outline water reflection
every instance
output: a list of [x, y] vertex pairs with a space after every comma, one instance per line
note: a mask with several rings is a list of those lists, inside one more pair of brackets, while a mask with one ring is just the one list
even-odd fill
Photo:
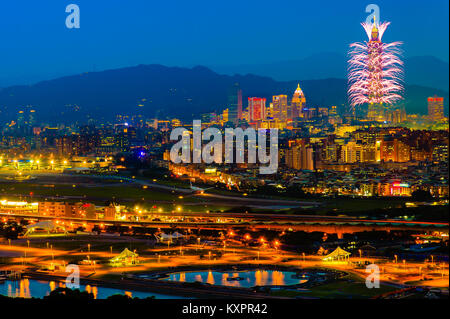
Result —
[[208, 272], [207, 283], [213, 285], [214, 285], [215, 281], [214, 282], [214, 277], [211, 271]]
[[[25, 298], [42, 298], [50, 294], [50, 292], [59, 287], [65, 288], [65, 282], [44, 281], [29, 279], [25, 279], [14, 281], [7, 280], [0, 284], [0, 295], [16, 298], [18, 297]], [[150, 292], [130, 291], [125, 291], [125, 290], [87, 285], [80, 285], [80, 290], [89, 292], [93, 294], [95, 299], [105, 299], [110, 296], [116, 294], [126, 294], [132, 297], [145, 298], [154, 296], [159, 299], [184, 299], [183, 297], [159, 294]]]
[[175, 273], [169, 274], [170, 275], [162, 280], [189, 282], [199, 281], [198, 282], [234, 287], [249, 287], [271, 285], [277, 285], [281, 286], [286, 285], [292, 285], [302, 283], [308, 280], [305, 278], [296, 278], [295, 272], [271, 270], [262, 270], [234, 272], [221, 272], [208, 270], [210, 271], [196, 271]]

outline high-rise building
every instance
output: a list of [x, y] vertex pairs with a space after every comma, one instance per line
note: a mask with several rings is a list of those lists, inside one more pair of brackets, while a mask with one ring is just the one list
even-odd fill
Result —
[[287, 119], [287, 112], [288, 106], [287, 95], [274, 95], [272, 99], [272, 107], [273, 113], [272, 115], [274, 119], [281, 121], [286, 121]]
[[265, 98], [253, 97], [249, 97], [248, 100], [249, 120], [250, 122], [257, 121], [265, 120], [266, 116], [266, 100]]
[[[228, 121], [235, 123], [233, 124], [238, 124], [239, 114], [239, 112], [241, 117], [242, 117], [242, 93], [237, 82], [236, 82], [230, 90], [228, 97]], [[239, 99], [241, 99], [240, 108], [240, 113], [239, 110]]]
[[403, 85], [402, 84], [403, 63], [398, 55], [400, 42], [395, 42], [386, 44], [382, 42], [382, 37], [390, 23], [386, 22], [380, 23], [376, 21], [374, 16], [373, 21], [361, 23], [368, 37], [368, 41], [361, 43], [354, 43], [350, 45], [350, 54], [348, 79], [350, 84], [348, 91], [349, 99], [352, 110], [359, 105], [368, 104], [368, 110], [367, 117], [369, 120], [382, 122], [386, 120], [386, 107], [393, 104], [402, 98]]
[[286, 150], [285, 161], [287, 167], [299, 170], [314, 170], [315, 168], [314, 150], [312, 146], [307, 144], [299, 145]]
[[392, 111], [389, 115], [389, 121], [395, 124], [401, 123], [407, 119], [407, 117], [406, 112], [404, 108], [400, 108], [402, 109], [396, 109]]
[[371, 121], [384, 122], [386, 118], [386, 111], [384, 105], [380, 103], [370, 103], [368, 106], [367, 119]]
[[237, 114], [238, 120], [242, 120], [243, 119], [242, 104], [242, 90], [240, 89], [238, 89], [237, 102]]
[[22, 134], [27, 135], [31, 135], [32, 133], [33, 125], [35, 125], [35, 115], [36, 117], [35, 111], [31, 105], [27, 105], [24, 109], [20, 110], [19, 111], [17, 115], [17, 128], [19, 133]]
[[304, 107], [305, 107], [306, 101], [305, 96], [298, 83], [298, 86], [294, 93], [292, 98], [290, 111], [287, 118], [292, 119], [297, 118], [302, 116], [302, 112]]
[[397, 139], [391, 140], [382, 140], [380, 144], [379, 150], [380, 154], [380, 160], [387, 162], [391, 161], [394, 162], [406, 162], [410, 161], [411, 157], [411, 151], [410, 146], [401, 141]]
[[436, 121], [438, 121], [444, 118], [444, 99], [443, 97], [439, 97], [435, 95], [434, 97], [430, 97], [426, 100], [428, 100], [428, 114], [431, 120]]
[[341, 153], [341, 161], [345, 163], [351, 163], [362, 162], [362, 152], [363, 154], [362, 146], [353, 141], [346, 143], [346, 145], [342, 146]]

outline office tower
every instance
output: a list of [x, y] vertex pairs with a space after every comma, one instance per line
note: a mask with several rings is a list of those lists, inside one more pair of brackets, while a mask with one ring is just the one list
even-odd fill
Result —
[[33, 127], [34, 124], [35, 126], [35, 111], [31, 105], [28, 105], [17, 113], [17, 129], [20, 134], [23, 135], [27, 136], [28, 135], [32, 135]]
[[[228, 99], [228, 121], [232, 122], [232, 123], [237, 125], [239, 117], [238, 119], [239, 113], [242, 117], [242, 93], [237, 82], [232, 87], [229, 92]], [[240, 113], [239, 110], [239, 99], [241, 99], [240, 111]]]
[[362, 156], [362, 146], [354, 141], [350, 141], [345, 145], [342, 146], [341, 153], [341, 161], [345, 163], [352, 163], [361, 162]]
[[307, 144], [299, 145], [286, 150], [285, 161], [287, 167], [299, 170], [314, 170], [315, 168], [314, 150], [312, 146]]
[[369, 103], [368, 108], [367, 119], [371, 121], [383, 122], [386, 118], [386, 111], [384, 105], [380, 103]]
[[404, 108], [400, 109], [397, 109], [393, 111], [392, 110], [391, 116], [388, 120], [395, 124], [401, 123], [406, 120], [406, 112]]
[[273, 112], [272, 117], [277, 120], [279, 121], [283, 121], [283, 122], [287, 120], [287, 110], [288, 108], [287, 95], [274, 95], [272, 99], [272, 108]]
[[428, 114], [431, 120], [436, 121], [438, 121], [444, 118], [444, 99], [443, 97], [439, 97], [435, 95], [434, 97], [430, 97], [427, 99], [428, 103]]
[[238, 89], [238, 93], [237, 98], [238, 98], [237, 103], [237, 114], [238, 120], [242, 120], [243, 119], [242, 108], [242, 90], [240, 89]]
[[410, 161], [411, 157], [411, 151], [409, 146], [403, 142], [397, 139], [391, 140], [381, 140], [379, 148], [380, 156], [380, 160], [387, 162], [391, 161], [394, 162], [406, 162]]
[[298, 83], [298, 86], [293, 95], [291, 103], [291, 109], [288, 115], [288, 118], [291, 119], [302, 117], [303, 108], [305, 107], [306, 101], [305, 96]]
[[266, 118], [266, 99], [264, 98], [255, 97], [251, 97], [249, 98], [248, 99], [249, 121], [252, 122], [256, 121], [265, 120]]

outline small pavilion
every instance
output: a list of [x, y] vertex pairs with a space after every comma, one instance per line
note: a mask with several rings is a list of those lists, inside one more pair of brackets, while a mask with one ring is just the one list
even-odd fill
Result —
[[139, 255], [136, 253], [131, 251], [127, 248], [125, 248], [121, 253], [114, 257], [110, 259], [110, 263], [114, 265], [121, 265], [125, 266], [137, 264]]
[[334, 251], [322, 258], [323, 261], [348, 261], [351, 254], [338, 246]]

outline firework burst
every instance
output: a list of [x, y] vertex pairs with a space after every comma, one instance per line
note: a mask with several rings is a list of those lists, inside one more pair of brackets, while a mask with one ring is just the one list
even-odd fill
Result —
[[354, 43], [350, 45], [349, 73], [348, 74], [349, 87], [348, 92], [351, 107], [367, 103], [372, 104], [391, 104], [402, 99], [403, 85], [403, 63], [400, 58], [401, 52], [399, 48], [402, 42], [382, 43], [382, 37], [390, 23], [386, 22], [380, 24], [374, 23], [361, 23], [369, 39], [363, 43]]

